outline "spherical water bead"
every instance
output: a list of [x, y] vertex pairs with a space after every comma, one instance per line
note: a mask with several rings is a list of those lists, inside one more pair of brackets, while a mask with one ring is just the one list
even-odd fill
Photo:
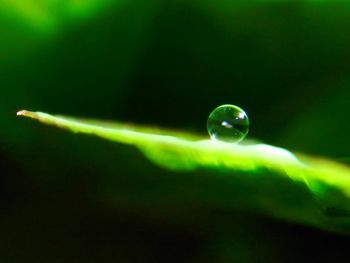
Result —
[[228, 142], [232, 142], [237, 143], [245, 138], [249, 130], [249, 119], [246, 113], [240, 108], [234, 105], [227, 104], [218, 107], [212, 111], [208, 118], [207, 125], [208, 132], [212, 140], [216, 140]]

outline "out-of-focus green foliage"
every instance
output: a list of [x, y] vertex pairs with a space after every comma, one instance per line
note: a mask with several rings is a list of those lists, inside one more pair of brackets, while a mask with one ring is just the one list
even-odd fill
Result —
[[48, 34], [54, 33], [64, 25], [72, 21], [78, 20], [82, 18], [88, 18], [97, 13], [102, 8], [107, 8], [114, 4], [120, 4], [121, 1], [99, 0], [101, 1], [91, 0], [84, 0], [86, 1], [76, 0], [64, 1], [64, 2], [55, 0], [51, 1], [41, 0], [37, 1], [30, 0], [28, 1], [10, 0], [8, 1], [1, 1], [0, 7], [3, 15], [12, 16], [17, 19], [18, 22], [33, 28], [33, 30], [41, 31]]
[[[19, 120], [14, 113], [22, 108], [65, 113], [72, 116], [89, 116], [94, 119], [110, 119], [184, 131], [187, 134], [169, 133], [177, 137], [186, 138], [188, 134], [205, 134], [208, 114], [217, 106], [228, 103], [244, 107], [251, 120], [250, 137], [281, 148], [348, 163], [350, 148], [349, 74], [350, 70], [350, 3], [346, 1], [291, 1], [180, 0], [176, 1], [145, 0], [80, 0], [2, 0], [0, 4], [0, 169], [1, 238], [0, 257], [1, 262], [210, 262], [287, 262], [340, 262], [339, 255], [349, 258], [345, 253], [349, 239], [327, 230], [349, 233], [348, 167], [321, 159], [296, 155], [305, 166], [296, 172], [270, 168], [265, 161], [271, 159], [264, 149], [252, 152], [264, 154], [260, 168], [249, 170], [248, 161], [216, 165], [208, 162], [210, 155], [196, 162], [192, 160], [203, 155], [175, 151], [157, 144], [141, 150], [154, 161], [150, 162], [136, 149], [123, 144], [112, 143], [90, 136], [81, 136]], [[163, 132], [142, 127], [142, 132], [159, 134]], [[299, 172], [309, 168], [314, 171], [305, 178]], [[281, 162], [272, 162], [272, 167], [281, 167]], [[240, 147], [239, 154], [229, 153], [240, 159], [242, 154]], [[132, 130], [140, 127], [126, 125]]]

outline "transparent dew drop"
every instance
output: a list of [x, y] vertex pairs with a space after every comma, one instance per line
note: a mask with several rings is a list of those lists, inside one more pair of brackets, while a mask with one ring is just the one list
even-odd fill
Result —
[[211, 139], [216, 140], [233, 143], [237, 143], [244, 139], [248, 133], [249, 129], [249, 119], [245, 111], [238, 107], [234, 105], [225, 104], [218, 107], [212, 111], [208, 118], [207, 125], [207, 129]]

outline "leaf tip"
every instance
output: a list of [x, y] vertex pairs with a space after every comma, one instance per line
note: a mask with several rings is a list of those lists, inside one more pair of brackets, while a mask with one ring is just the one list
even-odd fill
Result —
[[26, 115], [27, 111], [25, 110], [21, 110], [17, 112], [16, 115], [18, 116], [22, 116]]
[[18, 116], [33, 117], [33, 112], [32, 112], [25, 110], [21, 110], [17, 112], [16, 115]]

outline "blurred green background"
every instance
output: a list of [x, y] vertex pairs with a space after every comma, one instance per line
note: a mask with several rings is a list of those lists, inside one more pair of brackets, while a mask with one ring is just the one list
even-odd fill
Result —
[[211, 110], [221, 104], [229, 103], [243, 107], [251, 118], [250, 138], [295, 151], [348, 162], [350, 149], [350, 4], [346, 1], [236, 1], [180, 0], [176, 1], [108, 0], [2, 0], [0, 4], [0, 119], [2, 128], [0, 132], [0, 199], [1, 209], [0, 262], [311, 262], [348, 262], [347, 248], [350, 243], [349, 237], [277, 220], [243, 208], [231, 209], [241, 203], [236, 186], [228, 183], [214, 171], [176, 172], [167, 171], [149, 162], [136, 149], [83, 135], [79, 136], [16, 118], [16, 111], [24, 108], [74, 116], [115, 120], [181, 130], [206, 135], [206, 121]]

